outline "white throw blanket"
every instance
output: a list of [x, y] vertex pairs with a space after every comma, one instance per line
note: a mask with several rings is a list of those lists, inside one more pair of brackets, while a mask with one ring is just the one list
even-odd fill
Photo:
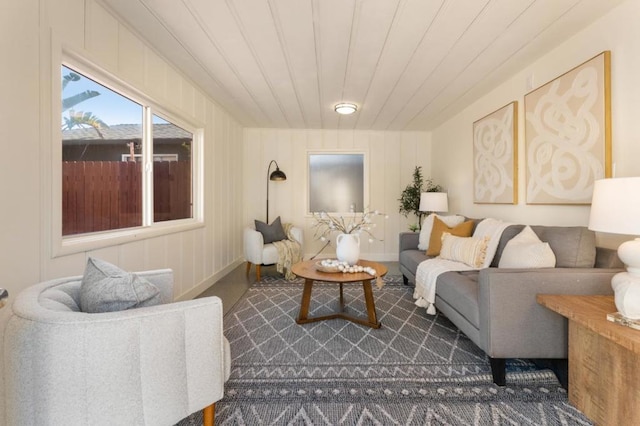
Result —
[[[470, 266], [464, 263], [449, 260], [436, 257], [419, 263], [416, 274], [416, 285], [413, 296], [416, 299], [415, 304], [420, 307], [426, 307], [428, 315], [436, 315], [435, 305], [436, 282], [439, 275], [445, 272], [452, 271], [465, 271], [478, 269]], [[495, 255], [502, 233], [511, 223], [505, 222], [498, 220], [489, 218], [483, 220], [478, 224], [472, 237], [479, 238], [489, 237], [485, 260], [483, 268], [489, 267]]]
[[427, 308], [427, 313], [431, 315], [435, 315], [436, 311], [433, 303], [435, 302], [436, 282], [439, 275], [445, 272], [452, 271], [462, 271], [473, 270], [476, 269], [464, 263], [440, 258], [436, 258], [428, 259], [420, 263], [417, 269], [416, 276], [416, 284], [413, 296], [417, 306]]

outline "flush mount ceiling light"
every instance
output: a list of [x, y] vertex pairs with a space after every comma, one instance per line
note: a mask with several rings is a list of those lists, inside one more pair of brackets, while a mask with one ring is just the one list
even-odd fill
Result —
[[355, 113], [357, 111], [357, 107], [355, 104], [349, 103], [338, 103], [340, 104], [336, 104], [334, 108], [336, 112], [343, 115], [347, 115]]

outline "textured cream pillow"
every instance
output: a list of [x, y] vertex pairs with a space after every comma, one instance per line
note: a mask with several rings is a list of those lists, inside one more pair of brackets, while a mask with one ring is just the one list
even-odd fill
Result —
[[556, 264], [556, 257], [548, 243], [541, 241], [533, 230], [527, 225], [519, 234], [514, 237], [506, 244], [499, 262], [499, 268], [553, 268]]
[[464, 216], [454, 215], [446, 216], [442, 216], [432, 213], [426, 217], [423, 221], [421, 229], [419, 236], [419, 240], [418, 249], [423, 250], [427, 250], [429, 246], [430, 239], [431, 233], [433, 226], [433, 221], [436, 216], [441, 220], [449, 227], [453, 227], [460, 224], [465, 220]]
[[442, 247], [440, 253], [440, 258], [461, 262], [475, 268], [479, 268], [483, 265], [486, 253], [488, 238], [458, 237], [445, 232], [442, 236]]

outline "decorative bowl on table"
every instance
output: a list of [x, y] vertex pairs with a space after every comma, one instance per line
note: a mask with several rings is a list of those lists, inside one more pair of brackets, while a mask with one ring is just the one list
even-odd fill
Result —
[[316, 270], [323, 272], [329, 273], [333, 273], [342, 272], [339, 267], [343, 263], [335, 259], [324, 259], [316, 262], [315, 265]]

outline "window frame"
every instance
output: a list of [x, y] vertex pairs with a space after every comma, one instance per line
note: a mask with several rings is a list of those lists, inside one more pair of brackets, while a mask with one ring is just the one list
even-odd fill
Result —
[[[310, 163], [311, 155], [346, 155], [350, 154], [361, 155], [363, 156], [363, 204], [362, 208], [365, 209], [369, 206], [370, 201], [369, 190], [369, 153], [365, 150], [361, 150], [321, 149], [323, 150], [314, 149], [306, 151], [306, 161], [305, 176], [306, 180], [305, 184], [306, 189], [305, 193], [306, 197], [305, 204], [306, 217], [312, 217], [313, 213], [310, 209], [311, 188]], [[338, 212], [328, 211], [325, 213], [334, 214], [349, 214], [349, 211]], [[364, 212], [356, 212], [356, 215], [362, 215]]]
[[[63, 50], [60, 60], [52, 64], [52, 128], [51, 183], [52, 187], [51, 208], [52, 258], [68, 255], [189, 230], [204, 227], [204, 174], [203, 170], [204, 158], [204, 132], [205, 124], [187, 118], [173, 108], [162, 106], [159, 101], [81, 56], [71, 51]], [[129, 99], [143, 106], [143, 174], [142, 202], [143, 206], [141, 226], [65, 236], [62, 235], [62, 133], [60, 124], [62, 95], [61, 74], [61, 66], [66, 66]], [[194, 137], [191, 146], [192, 178], [192, 218], [154, 222], [153, 189], [153, 141], [151, 133], [153, 114], [191, 133]]]

